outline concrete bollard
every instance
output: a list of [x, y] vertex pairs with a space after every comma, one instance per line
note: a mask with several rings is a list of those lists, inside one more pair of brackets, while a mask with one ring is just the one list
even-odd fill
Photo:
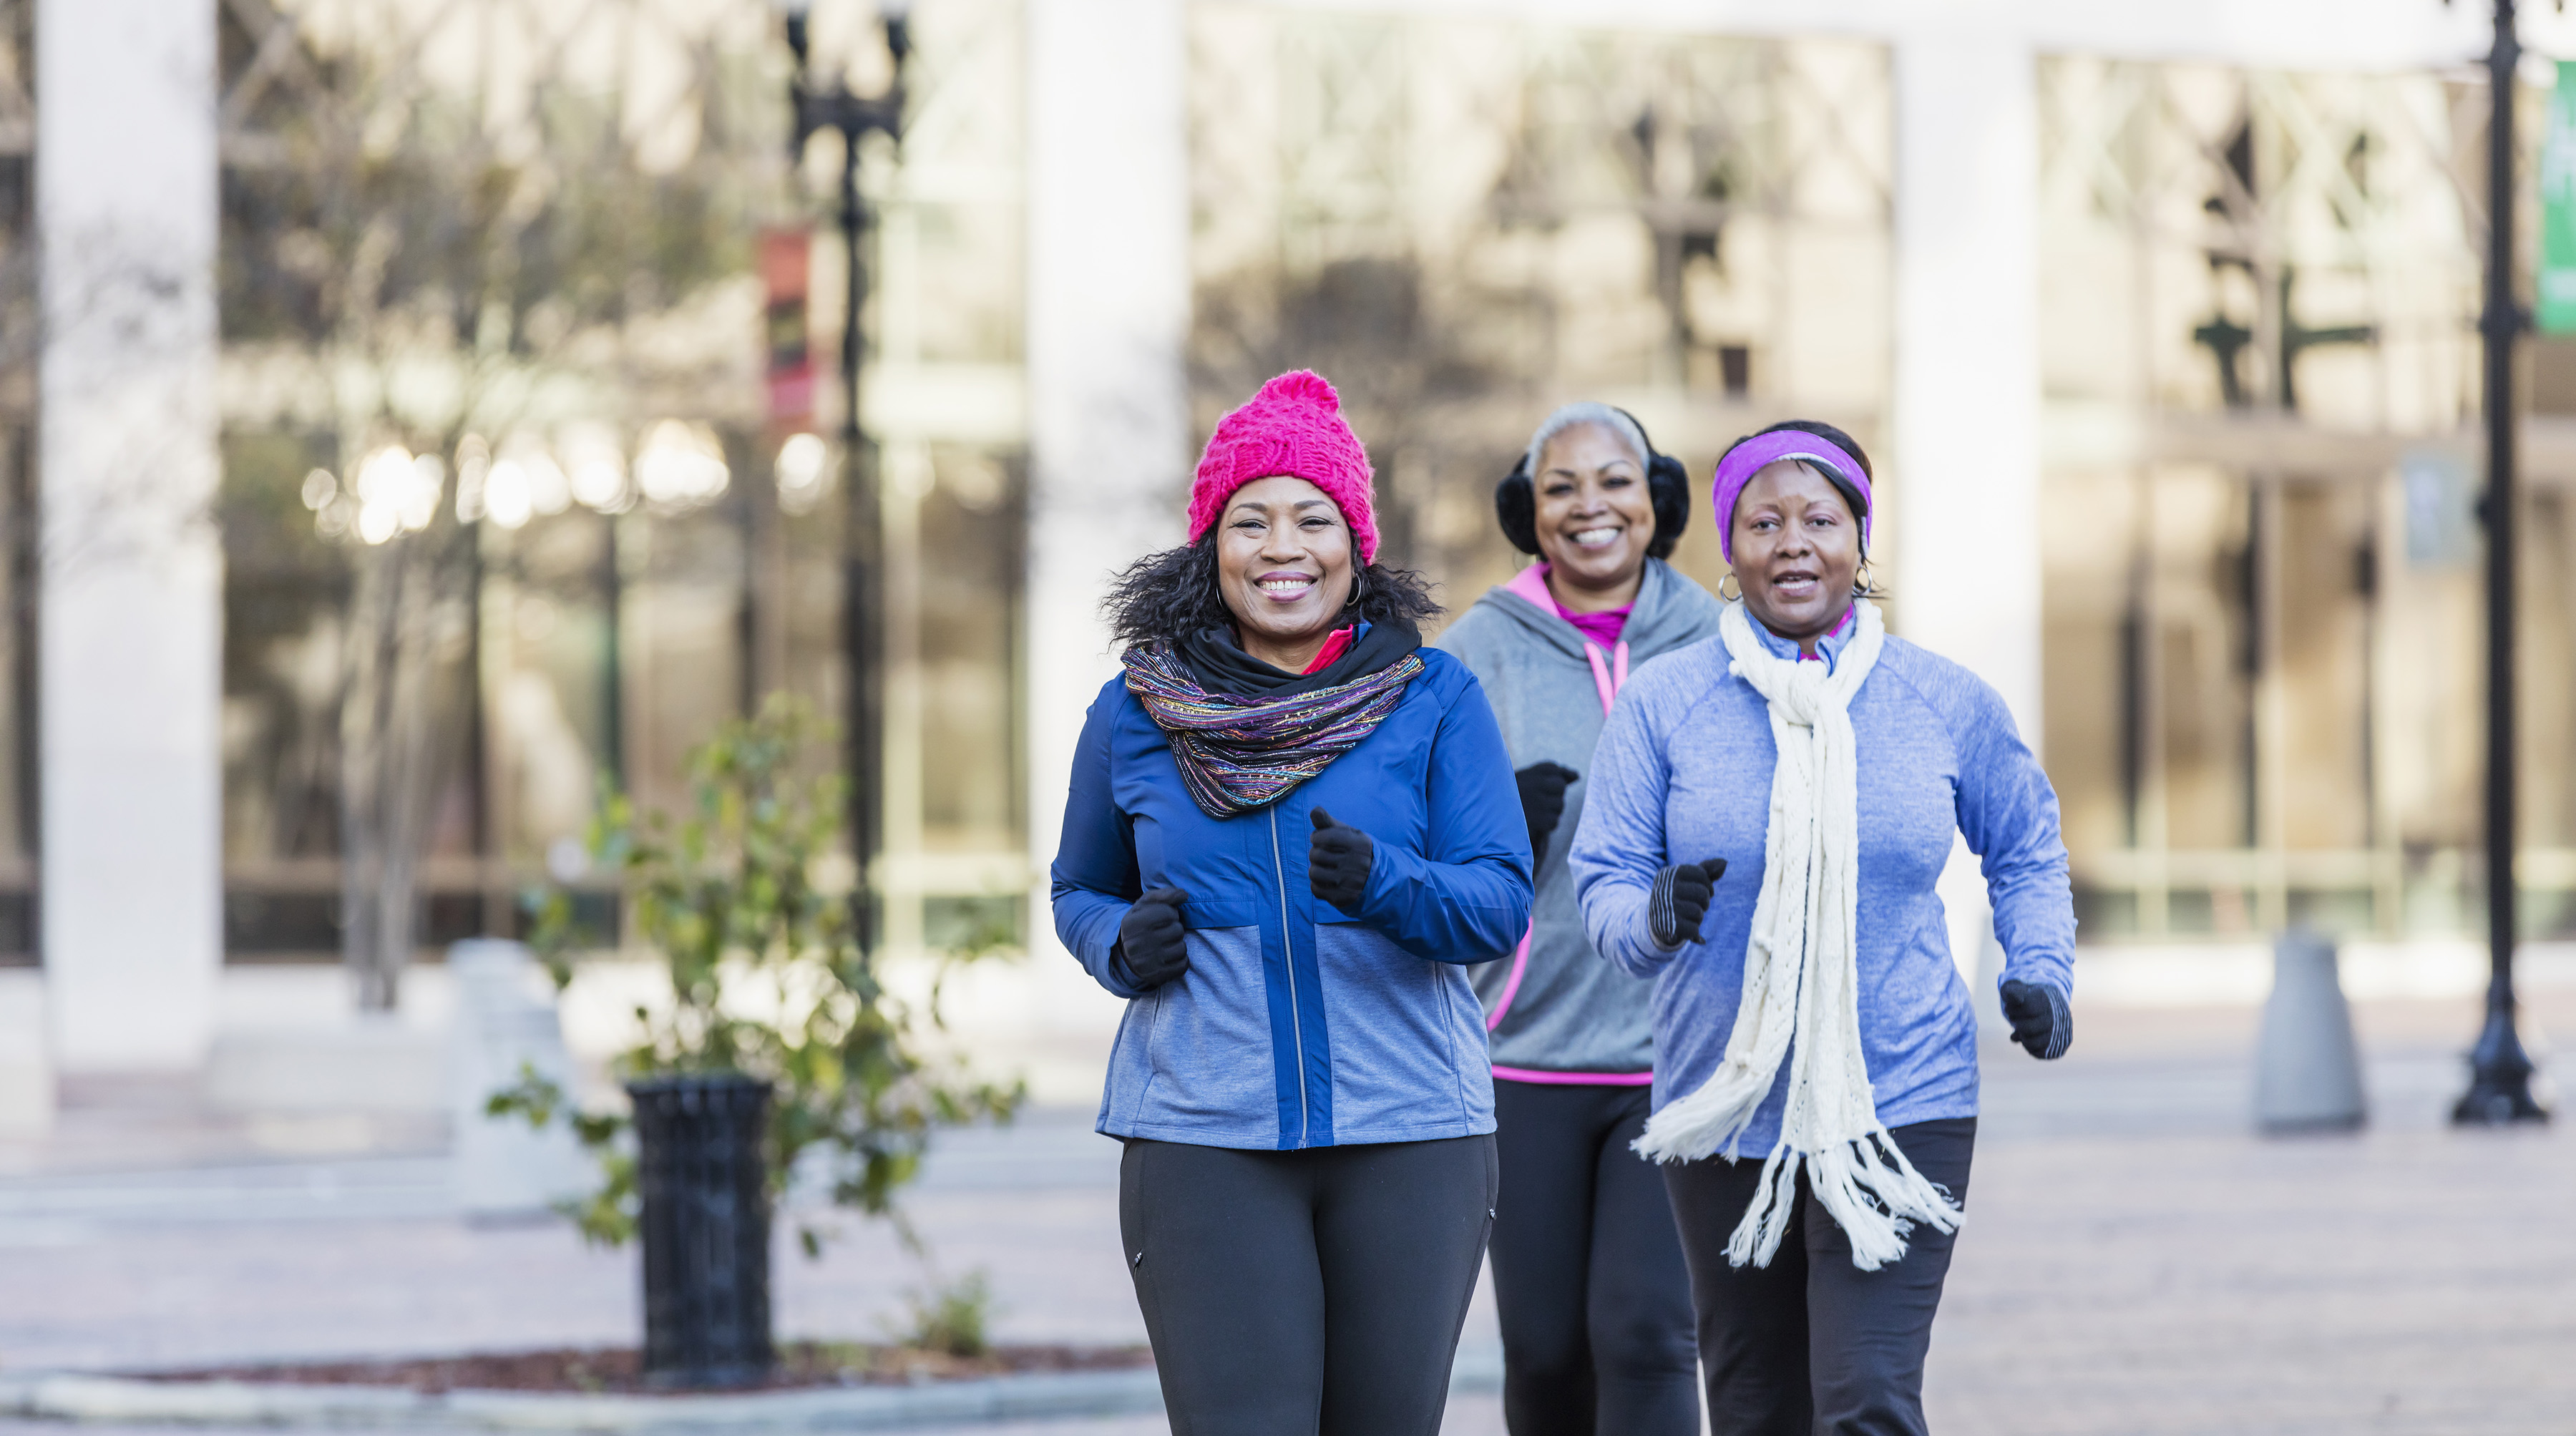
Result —
[[55, 1074], [51, 1055], [44, 975], [39, 969], [0, 970], [0, 1137], [34, 1139], [46, 1137], [53, 1129], [57, 1103]]
[[2365, 1123], [2367, 1106], [2358, 1051], [2349, 1008], [2340, 987], [2337, 950], [2331, 940], [2306, 928], [2294, 928], [2278, 938], [2275, 951], [2275, 983], [2263, 1012], [2255, 1085], [2255, 1115], [2260, 1130], [2274, 1134], [2357, 1129]]
[[447, 960], [457, 993], [451, 1065], [451, 1108], [454, 1126], [453, 1177], [458, 1205], [468, 1217], [501, 1218], [536, 1215], [597, 1183], [572, 1133], [559, 1122], [539, 1132], [520, 1117], [492, 1118], [484, 1108], [491, 1094], [517, 1083], [525, 1066], [572, 1094], [576, 1077], [563, 1041], [555, 1004], [536, 995], [542, 981], [524, 944], [477, 938], [452, 945]]

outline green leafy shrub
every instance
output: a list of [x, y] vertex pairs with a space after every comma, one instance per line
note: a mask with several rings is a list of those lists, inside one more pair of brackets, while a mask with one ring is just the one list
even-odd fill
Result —
[[987, 1275], [980, 1269], [954, 1281], [906, 1291], [905, 1296], [909, 1325], [893, 1333], [904, 1347], [962, 1358], [982, 1357], [990, 1348], [988, 1328], [995, 1306]]
[[[615, 876], [627, 907], [629, 940], [666, 962], [673, 1000], [665, 1010], [636, 1007], [642, 1038], [614, 1061], [618, 1077], [739, 1072], [773, 1083], [767, 1154], [774, 1198], [803, 1158], [825, 1153], [835, 1203], [895, 1220], [908, 1245], [918, 1246], [893, 1206], [895, 1192], [914, 1177], [936, 1129], [1011, 1118], [1026, 1097], [1024, 1084], [978, 1078], [960, 1058], [934, 1055], [928, 1039], [943, 1027], [938, 992], [954, 966], [996, 955], [997, 941], [944, 954], [928, 1001], [916, 1007], [886, 992], [874, 957], [857, 942], [846, 884], [827, 881], [846, 813], [847, 780], [812, 774], [809, 756], [831, 736], [806, 703], [778, 695], [753, 718], [729, 723], [687, 760], [694, 801], [687, 815], [638, 814], [626, 794], [607, 791], [588, 836], [594, 864]], [[589, 1240], [616, 1246], [633, 1237], [639, 1214], [629, 1122], [623, 1115], [580, 1113], [556, 1085], [527, 1071], [519, 1083], [488, 1099], [492, 1115], [518, 1115], [538, 1126], [565, 1120], [602, 1163], [603, 1186], [568, 1208]], [[570, 890], [558, 886], [539, 895], [533, 945], [560, 985], [571, 979], [574, 954], [598, 941], [580, 928]], [[799, 1236], [809, 1255], [819, 1251], [822, 1233], [808, 1225]]]

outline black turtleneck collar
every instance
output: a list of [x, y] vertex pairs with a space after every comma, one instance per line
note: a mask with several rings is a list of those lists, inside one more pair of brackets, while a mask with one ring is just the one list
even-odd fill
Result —
[[1286, 698], [1345, 684], [1392, 665], [1422, 646], [1418, 630], [1398, 619], [1367, 624], [1347, 651], [1324, 669], [1312, 674], [1293, 674], [1249, 655], [1239, 645], [1231, 627], [1205, 628], [1177, 639], [1173, 649], [1205, 692], [1239, 697]]

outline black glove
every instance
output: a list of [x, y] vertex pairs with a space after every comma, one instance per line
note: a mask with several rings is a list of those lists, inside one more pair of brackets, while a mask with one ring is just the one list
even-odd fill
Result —
[[1534, 873], [1544, 859], [1549, 837], [1564, 815], [1566, 789], [1581, 776], [1575, 770], [1554, 762], [1541, 762], [1516, 771], [1515, 778], [1529, 833]]
[[1121, 921], [1119, 940], [1112, 954], [1113, 964], [1122, 966], [1130, 985], [1142, 991], [1155, 989], [1187, 972], [1190, 967], [1179, 907], [1188, 900], [1185, 891], [1166, 885], [1142, 894]]
[[2011, 1026], [2012, 1038], [2035, 1058], [2052, 1061], [2064, 1055], [2071, 1044], [2072, 1028], [2071, 1010], [2065, 995], [2056, 987], [2009, 979], [2001, 984], [2001, 1007]]
[[1373, 841], [1360, 829], [1339, 825], [1319, 806], [1310, 812], [1314, 829], [1310, 841], [1309, 864], [1310, 887], [1314, 896], [1354, 915], [1365, 896], [1374, 856]]
[[1650, 928], [1657, 943], [1668, 949], [1700, 940], [1700, 925], [1709, 906], [1716, 882], [1721, 878], [1727, 865], [1723, 858], [1667, 867], [1659, 871], [1652, 887], [1649, 910]]

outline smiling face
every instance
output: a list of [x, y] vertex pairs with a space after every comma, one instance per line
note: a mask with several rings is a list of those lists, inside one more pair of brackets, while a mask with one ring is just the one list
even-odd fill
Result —
[[1643, 460], [1606, 425], [1582, 422], [1560, 432], [1548, 440], [1533, 479], [1536, 533], [1542, 557], [1550, 566], [1549, 584], [1561, 604], [1576, 612], [1614, 608], [1634, 601], [1656, 525]]
[[1850, 608], [1861, 554], [1860, 531], [1850, 505], [1830, 481], [1806, 463], [1784, 460], [1762, 468], [1742, 490], [1731, 519], [1732, 564], [1748, 610], [1767, 628], [1812, 654], [1814, 640], [1836, 629]]
[[1217, 527], [1217, 571], [1222, 600], [1236, 620], [1238, 639], [1246, 653], [1291, 673], [1301, 672], [1341, 622], [1355, 582], [1353, 536], [1340, 510], [1315, 484], [1300, 478], [1273, 475], [1244, 485], [1230, 497]]

